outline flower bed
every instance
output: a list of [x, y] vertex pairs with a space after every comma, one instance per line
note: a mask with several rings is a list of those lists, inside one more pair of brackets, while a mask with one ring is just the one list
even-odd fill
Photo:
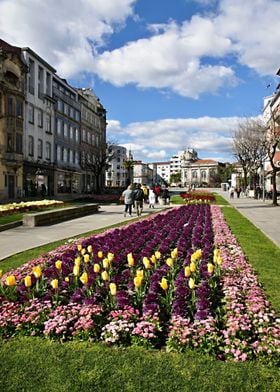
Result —
[[213, 194], [206, 191], [197, 191], [193, 190], [195, 191], [185, 192], [181, 192], [180, 195], [184, 200], [187, 204], [196, 203], [194, 204], [201, 203], [209, 203], [215, 201], [215, 197]]
[[3, 215], [11, 214], [17, 212], [24, 212], [37, 209], [39, 210], [50, 207], [60, 206], [64, 204], [62, 201], [54, 200], [50, 200], [46, 199], [46, 200], [33, 201], [27, 202], [13, 203], [2, 205], [0, 205], [0, 216]]
[[264, 296], [256, 277], [224, 220], [219, 207], [200, 204], [179, 207], [117, 229], [112, 229], [102, 234], [80, 239], [77, 243], [62, 246], [45, 256], [32, 261], [3, 276], [0, 318], [0, 334], [6, 338], [19, 334], [38, 335], [62, 340], [75, 339], [90, 339], [94, 341], [102, 341], [110, 345], [139, 345], [149, 348], [163, 348], [170, 350], [183, 351], [190, 348], [209, 353], [220, 359], [241, 361], [259, 356], [276, 362], [279, 354], [279, 323]]

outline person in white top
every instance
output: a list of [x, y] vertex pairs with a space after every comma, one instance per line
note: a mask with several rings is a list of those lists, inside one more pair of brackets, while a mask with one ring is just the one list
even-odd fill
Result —
[[154, 208], [156, 200], [156, 195], [153, 189], [151, 188], [149, 188], [149, 208]]

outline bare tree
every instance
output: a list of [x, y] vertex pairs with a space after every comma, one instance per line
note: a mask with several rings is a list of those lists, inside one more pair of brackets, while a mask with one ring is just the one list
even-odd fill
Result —
[[81, 161], [81, 165], [83, 169], [87, 171], [92, 173], [95, 179], [95, 190], [96, 194], [100, 194], [104, 190], [105, 180], [105, 172], [108, 168], [110, 161], [114, 158], [114, 153], [112, 147], [115, 143], [109, 141], [101, 146], [95, 154], [85, 154]]
[[258, 174], [258, 170], [262, 165], [267, 156], [267, 130], [264, 124], [260, 120], [250, 119], [246, 119], [245, 121], [239, 124], [233, 138], [233, 152], [238, 161], [241, 165], [244, 173], [244, 185], [247, 189], [248, 181], [248, 175], [253, 179], [253, 186], [256, 193], [256, 190]]

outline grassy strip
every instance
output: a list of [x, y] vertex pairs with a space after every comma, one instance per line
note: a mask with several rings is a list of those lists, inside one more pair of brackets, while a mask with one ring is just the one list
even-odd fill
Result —
[[74, 392], [82, 391], [109, 392], [113, 391], [132, 392], [193, 391], [206, 392], [229, 392], [234, 391], [245, 392], [264, 391], [276, 392], [280, 389], [279, 369], [266, 367], [257, 362], [237, 363], [224, 363], [193, 352], [189, 352], [183, 355], [179, 354], [150, 351], [135, 348], [117, 349], [108, 348], [100, 344], [92, 344], [81, 342], [59, 343], [36, 338], [18, 338], [2, 344], [0, 354], [0, 372], [6, 376], [1, 379], [2, 391], [11, 392], [17, 391], [40, 392]]
[[262, 283], [266, 293], [277, 313], [280, 313], [280, 262], [280, 248], [278, 247], [263, 234], [261, 230], [257, 228], [246, 218], [234, 208], [229, 208], [225, 207], [223, 210], [224, 215], [233, 232], [247, 257], [250, 263], [257, 272], [259, 278]]

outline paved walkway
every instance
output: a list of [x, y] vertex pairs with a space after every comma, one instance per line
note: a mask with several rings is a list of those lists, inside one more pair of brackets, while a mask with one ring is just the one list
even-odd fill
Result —
[[[94, 214], [48, 226], [28, 227], [20, 226], [15, 228], [0, 232], [0, 260], [4, 259], [20, 252], [30, 249], [56, 241], [76, 237], [87, 232], [103, 228], [126, 221], [131, 220], [136, 217], [135, 212], [132, 217], [124, 217], [123, 213], [124, 207], [123, 205], [105, 205], [100, 208], [99, 212]], [[164, 206], [155, 205], [155, 209], [150, 209], [145, 205], [142, 216], [146, 216], [152, 212], [161, 210], [167, 208]]]
[[[263, 201], [262, 199], [258, 200], [251, 198], [247, 197], [243, 197], [237, 198], [235, 193], [234, 199], [230, 199], [228, 192], [222, 191], [219, 188], [214, 190], [221, 195], [231, 204], [243, 215], [248, 219], [266, 235], [270, 239], [277, 245], [280, 246], [280, 206], [272, 206], [271, 200], [267, 200]], [[278, 201], [280, 205], [280, 200], [278, 200]]]
[[[76, 237], [84, 233], [133, 219], [135, 217], [135, 213], [132, 218], [123, 216], [123, 211], [124, 207], [121, 205], [107, 205], [101, 207], [99, 213], [91, 215], [49, 226], [45, 226], [30, 228], [21, 226], [0, 233], [0, 260], [29, 249], [59, 240]], [[232, 204], [235, 208], [252, 222], [257, 227], [262, 230], [265, 235], [273, 241], [276, 245], [280, 246], [280, 206], [272, 208], [271, 201], [265, 201], [242, 197], [230, 199], [228, 192], [221, 191], [220, 189], [211, 190], [220, 194]], [[145, 206], [143, 216], [147, 216], [152, 210]], [[158, 211], [166, 207], [157, 205], [154, 211]]]

